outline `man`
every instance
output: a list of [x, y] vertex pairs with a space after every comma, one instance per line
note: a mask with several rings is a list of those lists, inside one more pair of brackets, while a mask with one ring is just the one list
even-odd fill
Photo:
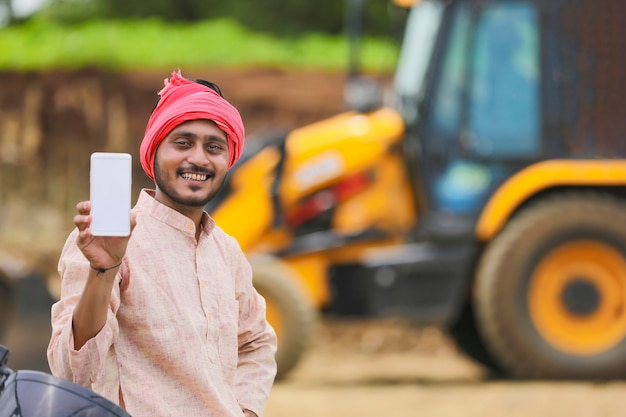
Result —
[[148, 176], [155, 181], [155, 190], [143, 190], [131, 214], [131, 237], [93, 237], [90, 232], [90, 201], [78, 203], [74, 230], [66, 241], [59, 263], [62, 285], [61, 299], [52, 306], [52, 335], [48, 350], [48, 361], [53, 374], [82, 385], [118, 403], [134, 416], [261, 416], [275, 375], [276, 335], [266, 320], [264, 299], [253, 289], [251, 268], [236, 241], [221, 230], [203, 209], [206, 203], [217, 193], [229, 169], [240, 156], [244, 140], [244, 128], [239, 114], [212, 83], [190, 81], [175, 72], [159, 93], [160, 98], [150, 117], [140, 149], [141, 164]]

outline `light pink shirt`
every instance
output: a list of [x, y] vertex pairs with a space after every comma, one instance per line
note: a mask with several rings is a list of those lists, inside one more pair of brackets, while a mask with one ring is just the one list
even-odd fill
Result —
[[248, 409], [261, 416], [269, 395], [276, 370], [275, 359], [276, 335], [265, 319], [265, 301], [252, 287], [252, 270], [237, 242], [221, 230], [205, 212], [202, 220], [203, 230], [197, 242], [195, 238], [195, 226], [189, 218], [157, 202], [150, 191], [143, 190], [137, 203], [138, 217], [124, 260], [113, 289], [107, 321], [103, 329], [77, 352], [73, 347], [72, 316], [88, 274], [89, 266], [76, 244], [77, 229], [71, 233], [62, 251], [59, 266], [62, 282], [61, 300], [52, 306], [52, 335], [47, 354], [52, 373], [86, 387], [123, 406], [134, 417], [179, 416], [243, 416], [242, 409]]

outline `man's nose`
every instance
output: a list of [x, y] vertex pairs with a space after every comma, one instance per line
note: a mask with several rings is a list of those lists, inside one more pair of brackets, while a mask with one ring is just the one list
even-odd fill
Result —
[[209, 159], [207, 153], [202, 144], [195, 144], [190, 150], [188, 156], [188, 160], [189, 162], [199, 166], [208, 164]]

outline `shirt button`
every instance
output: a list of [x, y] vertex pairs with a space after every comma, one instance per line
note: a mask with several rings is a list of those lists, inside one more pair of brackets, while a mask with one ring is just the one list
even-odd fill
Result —
[[210, 320], [208, 321], [212, 320], [212, 315], [211, 314], [207, 314], [207, 320]]
[[201, 288], [205, 288], [206, 287], [206, 283], [205, 282], [201, 282]]
[[194, 229], [194, 225], [192, 224], [188, 224], [187, 227], [188, 230], [192, 231]]

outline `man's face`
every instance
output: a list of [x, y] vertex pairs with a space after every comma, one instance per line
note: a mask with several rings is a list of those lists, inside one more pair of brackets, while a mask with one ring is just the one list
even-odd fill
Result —
[[202, 208], [213, 198], [223, 184], [228, 168], [229, 158], [227, 136], [214, 122], [207, 120], [194, 120], [185, 122], [176, 127], [166, 136], [157, 149], [155, 160], [156, 199], [162, 203], [184, 214], [188, 212]]

